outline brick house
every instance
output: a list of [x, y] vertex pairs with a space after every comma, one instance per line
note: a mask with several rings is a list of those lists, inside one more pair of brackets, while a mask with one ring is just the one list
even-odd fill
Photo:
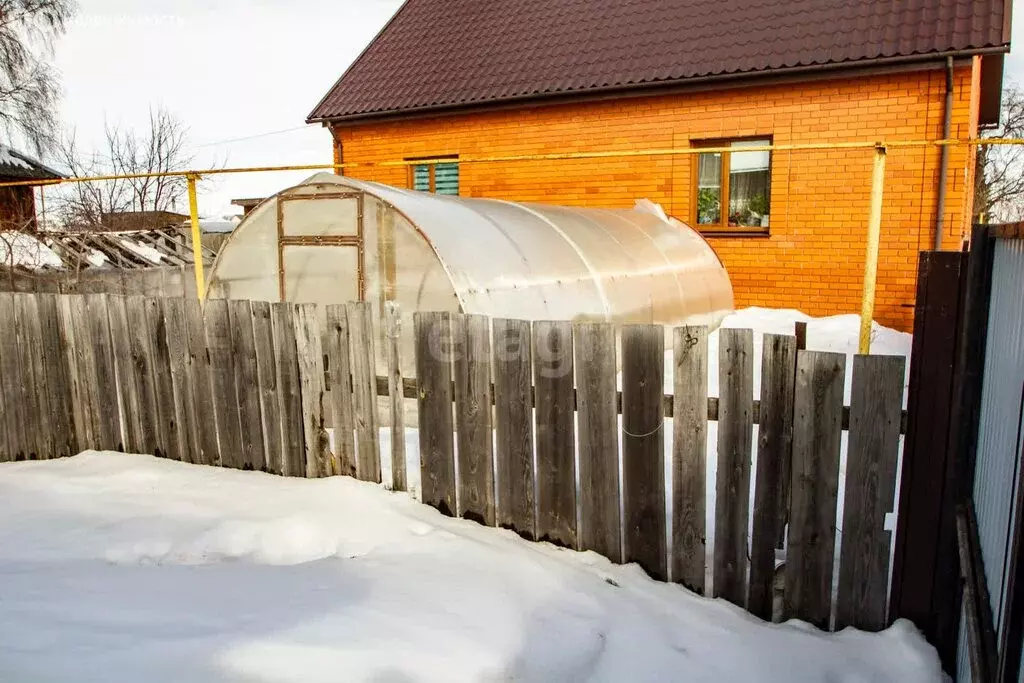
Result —
[[[35, 194], [35, 187], [30, 185], [10, 187], [0, 187], [0, 230], [35, 230], [37, 226]], [[0, 183], [12, 182], [56, 180], [65, 177], [61, 173], [45, 165], [36, 159], [4, 145], [0, 144]]]
[[[745, 145], [940, 140], [976, 138], [979, 128], [998, 121], [1004, 54], [1009, 50], [1010, 0], [864, 0], [842, 4], [827, 0], [783, 0], [773, 3], [744, 0], [571, 0], [555, 3], [526, 0], [408, 0], [308, 117], [332, 130], [337, 163], [451, 158], [443, 164], [352, 168], [344, 172], [356, 177], [438, 193], [600, 207], [629, 207], [639, 197], [659, 202], [675, 217], [701, 229], [726, 264], [734, 284], [737, 306], [795, 307], [817, 316], [859, 311], [871, 190], [872, 149], [742, 151]], [[969, 232], [973, 201], [974, 153], [970, 146], [892, 146], [888, 149], [876, 318], [906, 330], [912, 326], [918, 252], [940, 242], [944, 248], [959, 248]], [[701, 146], [730, 147], [730, 152], [482, 162], [480, 158], [569, 153], [680, 149]]]

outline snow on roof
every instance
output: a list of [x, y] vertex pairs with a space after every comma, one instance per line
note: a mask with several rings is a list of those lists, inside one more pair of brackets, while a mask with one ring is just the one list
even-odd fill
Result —
[[59, 256], [51, 249], [34, 236], [26, 233], [13, 231], [0, 232], [0, 266], [13, 267], [19, 267], [34, 270], [46, 268], [61, 268], [63, 263]]
[[23, 153], [8, 146], [0, 144], [0, 176], [11, 178], [31, 180], [38, 180], [59, 179], [65, 177], [64, 174]]

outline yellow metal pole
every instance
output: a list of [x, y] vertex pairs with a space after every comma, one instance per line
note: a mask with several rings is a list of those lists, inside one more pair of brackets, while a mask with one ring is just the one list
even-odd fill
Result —
[[198, 176], [194, 174], [187, 174], [187, 182], [191, 223], [192, 241], [195, 277], [199, 301], [205, 301], [206, 290], [203, 258], [202, 251], [202, 239], [199, 219], [196, 186]]
[[881, 143], [877, 143], [875, 150], [870, 212], [861, 317], [861, 324], [859, 344], [859, 354], [870, 354], [871, 344], [871, 336], [874, 313], [880, 240], [886, 159], [886, 147]]

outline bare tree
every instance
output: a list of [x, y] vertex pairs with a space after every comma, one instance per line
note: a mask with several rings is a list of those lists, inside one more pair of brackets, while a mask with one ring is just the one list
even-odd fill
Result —
[[18, 132], [32, 145], [36, 153], [41, 154], [52, 146], [57, 118], [57, 107], [60, 91], [57, 76], [47, 60], [51, 56], [54, 41], [65, 32], [67, 24], [75, 12], [74, 0], [0, 0], [0, 124], [8, 136]]
[[[984, 219], [990, 222], [1019, 221], [1024, 219], [1024, 145], [979, 145], [977, 152], [974, 213], [976, 220]], [[1012, 83], [1004, 89], [1000, 124], [998, 128], [987, 132], [985, 137], [1024, 138], [1024, 90]]]
[[81, 152], [74, 133], [67, 135], [58, 148], [60, 163], [78, 177], [123, 176], [142, 176], [75, 184], [66, 189], [57, 202], [60, 219], [67, 227], [92, 228], [102, 226], [105, 216], [130, 212], [177, 211], [187, 189], [186, 180], [180, 176], [164, 176], [159, 174], [186, 170], [195, 159], [187, 152], [187, 130], [180, 120], [163, 108], [151, 109], [148, 129], [142, 133], [115, 125], [106, 124], [103, 150], [86, 154]]

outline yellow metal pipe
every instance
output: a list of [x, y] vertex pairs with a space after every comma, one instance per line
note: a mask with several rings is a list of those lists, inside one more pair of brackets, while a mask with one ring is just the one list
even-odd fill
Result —
[[886, 147], [881, 143], [877, 143], [873, 170], [870, 212], [867, 241], [867, 248], [864, 279], [859, 346], [859, 354], [870, 354], [872, 326], [874, 314], [880, 239], [886, 158]]
[[[350, 162], [338, 164], [322, 164], [228, 168], [136, 174], [107, 175], [49, 180], [16, 181], [0, 183], [0, 187], [37, 186], [59, 185], [67, 183], [99, 182], [104, 181], [169, 177], [205, 176], [241, 173], [335, 170], [404, 167], [425, 164], [429, 165], [452, 162], [451, 158], [399, 160], [376, 162]], [[682, 156], [705, 153], [721, 153], [735, 151], [732, 147], [688, 147], [678, 148], [583, 152], [479, 157], [459, 157], [459, 164], [523, 162], [669, 156]], [[884, 142], [886, 148], [908, 148], [932, 146], [1024, 145], [1024, 139], [1006, 138], [980, 138], [963, 140], [909, 140]], [[744, 147], [742, 151], [815, 151], [869, 149], [875, 148], [878, 143], [858, 141], [843, 142], [769, 145], [750, 147]]]
[[202, 238], [198, 211], [197, 192], [196, 184], [199, 177], [195, 174], [187, 174], [187, 181], [190, 215], [195, 278], [198, 295], [200, 302], [204, 302], [206, 297], [206, 291], [204, 267], [202, 249]]

